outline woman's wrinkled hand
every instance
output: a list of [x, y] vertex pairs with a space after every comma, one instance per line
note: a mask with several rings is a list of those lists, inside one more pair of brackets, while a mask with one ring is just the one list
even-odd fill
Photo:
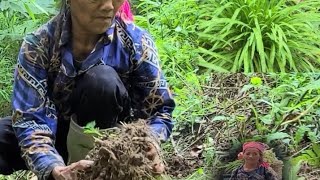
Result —
[[53, 178], [56, 180], [77, 180], [77, 173], [79, 170], [83, 170], [90, 167], [94, 162], [93, 161], [85, 160], [80, 160], [80, 161], [73, 163], [68, 166], [57, 166], [53, 169], [52, 174]]
[[162, 161], [161, 160], [159, 153], [160, 150], [158, 146], [157, 146], [153, 143], [148, 143], [148, 147], [146, 152], [146, 156], [148, 159], [153, 161], [152, 171], [156, 174], [160, 175], [161, 174], [165, 171], [165, 167]]

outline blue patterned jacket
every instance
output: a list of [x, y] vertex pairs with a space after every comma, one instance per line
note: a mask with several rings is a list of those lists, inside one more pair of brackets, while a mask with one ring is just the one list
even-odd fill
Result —
[[243, 165], [232, 171], [232, 174], [229, 180], [278, 180], [278, 176], [274, 170], [270, 167], [266, 167], [260, 166], [256, 169], [252, 171], [248, 172], [245, 171]]
[[70, 14], [67, 10], [65, 13], [60, 13], [34, 32], [26, 35], [22, 44], [18, 57], [18, 63], [14, 74], [13, 107], [13, 127], [17, 137], [22, 153], [22, 157], [26, 161], [28, 168], [34, 172], [40, 179], [47, 179], [55, 165], [64, 165], [63, 160], [54, 147], [58, 121], [69, 120], [71, 115], [70, 106], [67, 102], [73, 87], [75, 77], [85, 72], [96, 64], [106, 64], [113, 67], [118, 73], [131, 95], [132, 107], [136, 118], [142, 118], [147, 119], [150, 125], [158, 135], [166, 140], [170, 135], [173, 127], [172, 112], [175, 107], [175, 103], [169, 90], [168, 85], [160, 68], [158, 55], [154, 42], [149, 34], [144, 30], [131, 23], [125, 22], [121, 19], [117, 17], [113, 21], [112, 25], [98, 42], [95, 48], [87, 58], [79, 71], [76, 70], [73, 64], [73, 59], [71, 51], [69, 50], [71, 33], [70, 27], [71, 21]]

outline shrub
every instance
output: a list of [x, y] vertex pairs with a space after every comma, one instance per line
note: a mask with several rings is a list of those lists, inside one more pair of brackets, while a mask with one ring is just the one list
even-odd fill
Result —
[[200, 57], [200, 65], [207, 67], [220, 67], [233, 72], [283, 72], [296, 71], [301, 72], [318, 71], [320, 63], [320, 34], [317, 25], [320, 21], [320, 14], [315, 7], [320, 7], [320, 0], [309, 0], [296, 4], [291, 1], [285, 0], [270, 0], [266, 1], [256, 0], [206, 0], [201, 3], [199, 25], [198, 29], [200, 46], [199, 50], [202, 57]]

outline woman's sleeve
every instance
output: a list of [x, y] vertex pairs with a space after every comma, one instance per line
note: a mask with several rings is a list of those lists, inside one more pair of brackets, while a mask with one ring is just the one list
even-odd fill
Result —
[[237, 173], [239, 168], [233, 170], [229, 179], [230, 180], [236, 180], [237, 178]]
[[24, 159], [29, 169], [37, 175], [39, 179], [47, 179], [54, 167], [58, 165], [65, 165], [63, 160], [54, 147], [55, 141], [55, 136], [57, 125], [57, 119], [55, 106], [48, 96], [47, 69], [49, 64], [48, 55], [48, 39], [43, 31], [39, 33], [38, 35], [33, 34], [27, 35], [22, 44], [18, 57], [18, 63], [15, 70], [14, 77], [14, 85], [12, 101], [13, 113], [12, 123], [21, 151], [22, 158]]
[[132, 81], [133, 86], [132, 88], [133, 92], [131, 92], [132, 103], [136, 112], [134, 113], [136, 117], [148, 119], [151, 127], [158, 136], [159, 134], [159, 138], [163, 140], [167, 140], [171, 134], [173, 127], [172, 113], [175, 107], [175, 103], [171, 93], [169, 89], [169, 86], [160, 66], [159, 58], [158, 53], [153, 40], [148, 33], [143, 33], [141, 40], [141, 54], [137, 64], [132, 74]]
[[279, 180], [280, 178], [278, 174], [270, 167], [268, 167], [266, 173], [266, 179], [269, 180]]

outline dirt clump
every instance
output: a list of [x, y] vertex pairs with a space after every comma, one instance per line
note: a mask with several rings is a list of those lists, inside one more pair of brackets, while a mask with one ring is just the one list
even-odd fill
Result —
[[[85, 170], [78, 172], [78, 180], [128, 180], [153, 179], [154, 175], [154, 168], [155, 164], [163, 164], [161, 152], [159, 147], [159, 143], [152, 133], [149, 127], [144, 120], [139, 120], [129, 124], [123, 124], [120, 129], [117, 128], [109, 131], [108, 133], [104, 133], [103, 137], [95, 139], [95, 143], [94, 148], [90, 151], [86, 157], [87, 160], [95, 161], [93, 165]], [[150, 150], [150, 145], [154, 145], [157, 150], [157, 156], [150, 157], [147, 152]]]
[[202, 159], [196, 158], [188, 158], [177, 156], [172, 155], [167, 158], [166, 157], [167, 169], [167, 173], [171, 176], [180, 179], [185, 179], [197, 169], [204, 165], [204, 163]]

